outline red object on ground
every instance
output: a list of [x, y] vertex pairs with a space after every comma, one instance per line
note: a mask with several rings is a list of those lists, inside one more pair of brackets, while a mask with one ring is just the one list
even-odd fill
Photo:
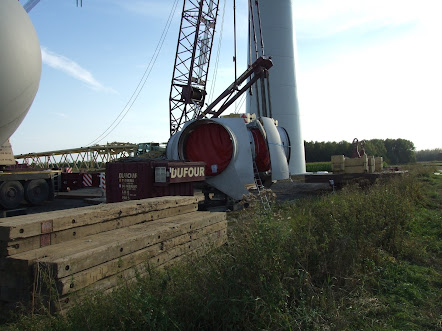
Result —
[[259, 129], [253, 128], [250, 130], [252, 133], [255, 145], [255, 161], [259, 172], [264, 172], [270, 170], [270, 157], [266, 142], [262, 134]]
[[191, 132], [187, 138], [185, 148], [186, 160], [194, 162], [199, 161], [205, 162], [205, 172], [206, 176], [211, 176], [218, 175], [224, 171], [231, 161], [233, 154], [233, 145], [230, 135], [224, 127], [215, 123], [210, 123], [201, 125]]

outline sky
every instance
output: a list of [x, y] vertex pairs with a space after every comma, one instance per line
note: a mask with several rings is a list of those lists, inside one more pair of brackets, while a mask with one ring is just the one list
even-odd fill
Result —
[[[183, 0], [83, 0], [83, 7], [77, 7], [77, 0], [41, 0], [29, 13], [40, 41], [43, 65], [39, 90], [26, 118], [11, 138], [14, 154], [20, 154], [83, 147], [95, 143], [125, 142], [136, 143], [153, 141], [166, 142], [169, 137], [169, 96]], [[417, 150], [442, 148], [442, 64], [441, 21], [438, 15], [442, 8], [442, 1], [436, 0], [293, 0], [297, 42], [297, 83], [303, 139], [309, 141], [351, 141], [355, 138], [362, 139], [404, 138], [413, 142]], [[233, 0], [221, 0], [208, 82], [209, 102], [234, 81]], [[247, 0], [236, 0], [237, 14], [237, 54], [238, 72], [245, 71], [247, 63]], [[170, 14], [172, 19], [159, 52], [157, 48]], [[245, 111], [241, 98], [228, 112]], [[216, 74], [214, 70], [218, 52], [219, 57]], [[213, 80], [217, 84], [211, 89]]]

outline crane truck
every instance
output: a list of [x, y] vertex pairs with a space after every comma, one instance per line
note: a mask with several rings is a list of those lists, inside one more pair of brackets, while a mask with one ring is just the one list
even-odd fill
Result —
[[[268, 71], [273, 65], [271, 58], [264, 56], [263, 51], [247, 69], [211, 103], [205, 108], [206, 86], [218, 10], [219, 0], [193, 1], [184, 0], [170, 93], [170, 137], [166, 150], [166, 159], [183, 162], [203, 162], [205, 179], [202, 188], [205, 197], [204, 206], [210, 206], [220, 204], [230, 208], [249, 193], [248, 188], [254, 187], [259, 190], [275, 181], [289, 178], [290, 143], [288, 133], [271, 118], [271, 105], [268, 85], [265, 81], [268, 77]], [[259, 81], [261, 82], [260, 118], [247, 113], [240, 117], [221, 117], [224, 112], [243, 94]], [[107, 189], [110, 197], [113, 190], [125, 191], [128, 196], [138, 196], [119, 185], [116, 177], [125, 175], [124, 168], [119, 167], [120, 172], [107, 171], [106, 176], [108, 184]], [[249, 2], [250, 12], [254, 11], [252, 6], [259, 6], [258, 1]], [[165, 176], [172, 177], [172, 172], [165, 169]], [[255, 40], [263, 41], [260, 35]], [[131, 165], [127, 165], [127, 169], [133, 169]], [[140, 185], [131, 185], [138, 189]]]

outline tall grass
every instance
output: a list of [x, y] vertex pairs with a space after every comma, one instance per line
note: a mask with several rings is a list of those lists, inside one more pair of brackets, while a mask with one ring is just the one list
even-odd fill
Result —
[[9, 327], [13, 329], [144, 329], [167, 330], [171, 329], [244, 330], [270, 329], [275, 330], [336, 329], [441, 329], [439, 298], [441, 294], [441, 214], [439, 190], [442, 186], [440, 180], [425, 171], [418, 172], [366, 188], [348, 186], [338, 193], [275, 205], [270, 213], [265, 213], [258, 204], [240, 212], [230, 213], [230, 237], [227, 245], [201, 258], [162, 272], [152, 270], [149, 277], [141, 278], [133, 285], [124, 285], [111, 295], [99, 295], [74, 307], [65, 317], [24, 317]]

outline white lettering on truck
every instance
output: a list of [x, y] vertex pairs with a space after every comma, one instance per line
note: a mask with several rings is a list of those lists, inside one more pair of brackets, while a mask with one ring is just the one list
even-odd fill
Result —
[[137, 173], [119, 173], [119, 179], [136, 179], [137, 177]]
[[203, 167], [182, 167], [176, 168], [170, 167], [170, 178], [172, 179], [176, 178], [191, 177], [201, 177], [205, 176], [205, 167], [201, 166]]

